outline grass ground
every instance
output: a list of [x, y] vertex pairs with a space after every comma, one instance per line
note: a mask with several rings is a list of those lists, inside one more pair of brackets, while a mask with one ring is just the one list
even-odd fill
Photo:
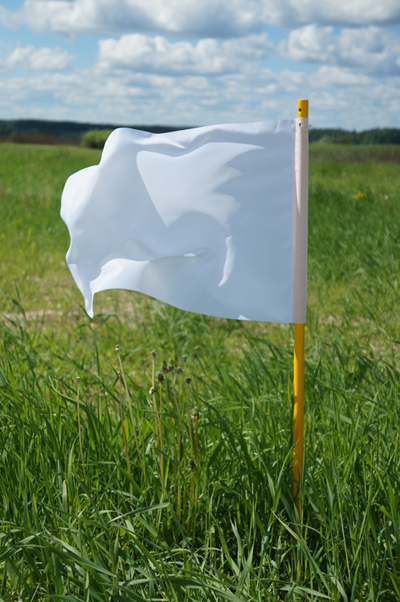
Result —
[[[60, 195], [68, 174], [99, 161], [99, 152], [77, 148], [0, 145], [1, 290], [0, 427], [1, 474], [0, 598], [6, 600], [132, 601], [137, 600], [345, 600], [398, 601], [400, 597], [400, 541], [399, 376], [400, 148], [312, 146], [310, 156], [309, 287], [306, 338], [306, 458], [302, 491], [304, 514], [301, 524], [293, 509], [291, 467], [292, 327], [269, 324], [243, 323], [188, 314], [133, 292], [109, 291], [96, 295], [94, 321], [86, 317], [80, 297], [64, 261], [69, 235], [59, 216]], [[155, 376], [155, 395], [151, 395], [153, 348], [156, 352], [155, 369], [164, 375], [162, 384]], [[163, 361], [175, 369], [162, 373]]]

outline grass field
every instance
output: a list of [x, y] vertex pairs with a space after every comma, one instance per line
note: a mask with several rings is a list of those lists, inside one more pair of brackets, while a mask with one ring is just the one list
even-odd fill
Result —
[[[45, 147], [2, 144], [0, 148], [1, 300], [0, 398], [1, 402], [0, 441], [1, 462], [0, 599], [6, 601], [217, 601], [343, 600], [384, 602], [400, 600], [400, 508], [399, 401], [400, 147], [348, 147], [315, 145], [311, 147], [310, 184], [308, 311], [306, 333], [306, 454], [302, 492], [304, 515], [300, 523], [292, 504], [292, 326], [222, 320], [186, 313], [132, 292], [108, 291], [95, 295], [95, 320], [87, 318], [80, 295], [64, 262], [69, 236], [59, 216], [60, 196], [67, 176], [99, 161], [100, 152], [68, 147]], [[152, 350], [154, 354], [155, 394], [148, 393], [153, 383]]]

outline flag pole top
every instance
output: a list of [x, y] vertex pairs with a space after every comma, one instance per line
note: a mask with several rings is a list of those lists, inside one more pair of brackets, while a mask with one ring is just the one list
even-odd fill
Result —
[[308, 118], [308, 99], [301, 99], [299, 100], [298, 101], [298, 117]]

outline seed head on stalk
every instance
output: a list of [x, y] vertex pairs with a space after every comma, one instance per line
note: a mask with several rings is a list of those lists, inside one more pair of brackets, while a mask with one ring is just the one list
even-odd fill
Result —
[[120, 353], [121, 350], [120, 345], [117, 344], [115, 347], [115, 351], [117, 352], [120, 368], [119, 374], [122, 375], [125, 390], [128, 401], [130, 415], [132, 426], [138, 457], [141, 464], [141, 467], [145, 477], [147, 483], [147, 475], [145, 470], [145, 466], [140, 452], [139, 440], [138, 439], [135, 422], [133, 414], [131, 399], [127, 385], [124, 372], [121, 358]]
[[154, 351], [151, 351], [150, 356], [151, 354], [152, 364], [152, 388], [156, 387], [155, 386], [155, 359], [156, 355]]
[[[199, 416], [199, 413], [198, 408], [200, 407], [199, 384], [198, 384], [197, 361], [197, 354], [193, 351], [191, 355], [192, 356], [194, 363], [195, 379], [196, 385], [197, 407], [197, 412]], [[198, 430], [198, 423], [196, 419], [195, 426], [195, 430], [196, 452], [196, 461], [198, 464], [199, 460], [199, 453]]]
[[192, 434], [191, 419], [189, 400], [189, 384], [191, 383], [191, 379], [188, 375], [187, 377], [186, 375], [185, 380], [187, 386], [186, 405], [187, 419], [189, 432], [190, 442], [191, 454], [193, 457], [194, 453], [193, 438]]
[[160, 385], [160, 413], [161, 411], [161, 395], [162, 383], [164, 379], [164, 373], [161, 371], [155, 372], [155, 359], [156, 355], [154, 351], [151, 351], [150, 354], [152, 362], [152, 385], [148, 393], [153, 396], [153, 404], [155, 423], [155, 431], [159, 456], [160, 470], [162, 483], [164, 484], [164, 476], [163, 453], [163, 448], [162, 429], [161, 422], [157, 405], [155, 382], [157, 377], [157, 381]]
[[[119, 370], [117, 373], [119, 384], [119, 395], [120, 415], [121, 425], [122, 431], [123, 441], [125, 449], [127, 463], [129, 476], [131, 477], [132, 475], [131, 471], [131, 467], [126, 437], [124, 425], [123, 414], [122, 402], [121, 387], [121, 373]], [[132, 482], [130, 482], [130, 492], [132, 496], [133, 490]]]
[[83, 448], [81, 431], [80, 408], [80, 379], [79, 375], [76, 379], [77, 387], [77, 399], [78, 421], [78, 429], [80, 448], [82, 464], [83, 468], [85, 485], [87, 486], [87, 480], [86, 471], [83, 453]]

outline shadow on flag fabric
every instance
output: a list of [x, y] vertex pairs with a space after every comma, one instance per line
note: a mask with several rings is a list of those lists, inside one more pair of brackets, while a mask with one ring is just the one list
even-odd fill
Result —
[[[161, 134], [156, 134], [125, 128], [115, 130], [106, 142], [99, 165], [79, 171], [68, 179], [62, 196], [61, 215], [70, 232], [71, 242], [66, 261], [84, 298], [87, 313], [93, 318], [93, 297], [96, 292], [117, 288], [139, 291], [184, 310], [218, 317], [287, 323], [305, 321], [306, 259], [306, 230], [302, 233], [303, 248], [297, 249], [298, 228], [296, 206], [295, 148], [301, 119], [244, 124], [212, 126]], [[302, 267], [298, 270], [299, 257]]]

